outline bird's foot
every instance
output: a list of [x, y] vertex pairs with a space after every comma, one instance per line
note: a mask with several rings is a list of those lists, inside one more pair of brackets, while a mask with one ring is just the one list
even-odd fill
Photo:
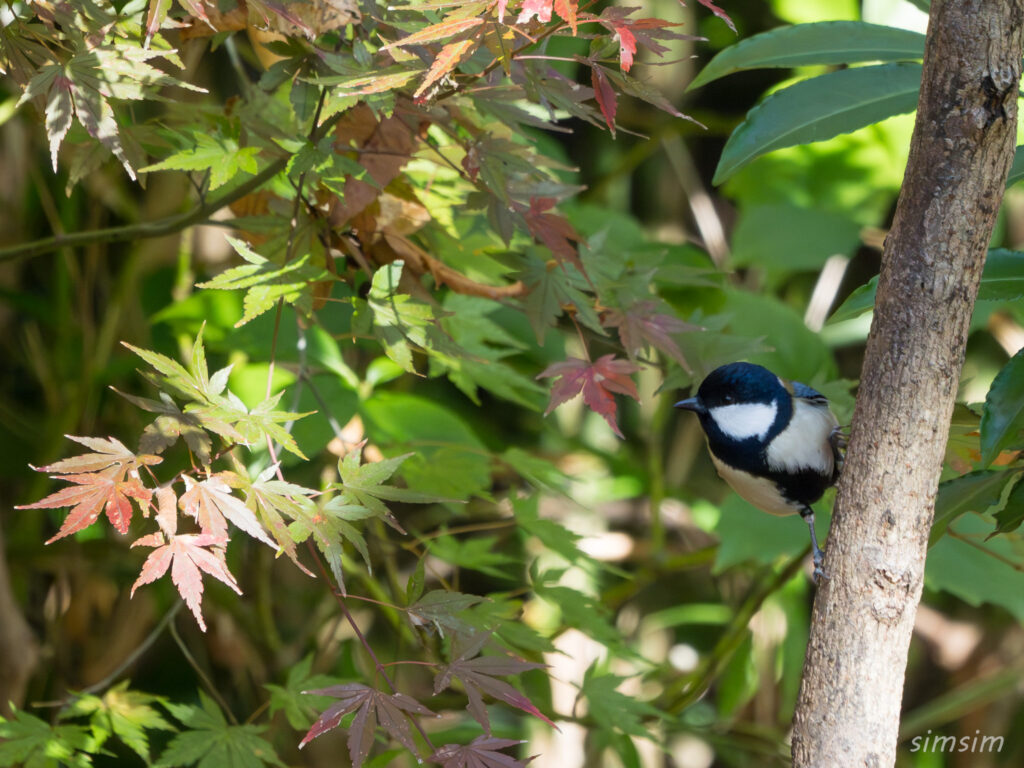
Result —
[[813, 580], [816, 585], [819, 584], [821, 579], [830, 579], [823, 566], [824, 552], [818, 548], [815, 548], [813, 559], [814, 568], [813, 573]]

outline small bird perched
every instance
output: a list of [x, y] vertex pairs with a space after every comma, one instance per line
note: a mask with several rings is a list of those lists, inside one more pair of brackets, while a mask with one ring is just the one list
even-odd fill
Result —
[[762, 366], [739, 362], [721, 366], [710, 373], [700, 385], [696, 396], [677, 402], [675, 407], [695, 412], [706, 435], [711, 458], [720, 476], [743, 498], [761, 510], [776, 515], [799, 513], [809, 527], [813, 550], [815, 582], [824, 574], [822, 566], [823, 554], [817, 543], [812, 505], [837, 481], [842, 459], [840, 448], [844, 445], [837, 420], [831, 411], [826, 396], [803, 384], [784, 380]]

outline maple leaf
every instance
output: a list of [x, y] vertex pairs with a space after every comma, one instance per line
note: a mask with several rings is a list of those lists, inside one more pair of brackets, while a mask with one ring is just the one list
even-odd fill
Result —
[[626, 23], [618, 23], [613, 25], [615, 35], [619, 38], [620, 46], [620, 65], [623, 71], [628, 72], [633, 63], [637, 44], [636, 38]]
[[356, 715], [348, 729], [348, 746], [352, 765], [357, 768], [363, 764], [374, 742], [374, 734], [378, 725], [415, 755], [416, 749], [409, 726], [408, 714], [433, 715], [431, 711], [411, 697], [400, 693], [386, 694], [359, 683], [351, 683], [303, 692], [310, 694], [334, 697], [340, 699], [323, 712], [299, 744], [300, 749], [317, 737], [338, 726], [345, 715], [355, 710]]
[[282, 550], [306, 575], [313, 575], [298, 559], [295, 540], [284, 519], [285, 516], [293, 520], [311, 519], [315, 513], [315, 506], [309, 497], [316, 493], [312, 490], [286, 481], [272, 479], [277, 470], [277, 464], [265, 469], [252, 483], [247, 483], [245, 477], [241, 478], [246, 494], [245, 505], [253, 511], [257, 512], [270, 529]]
[[413, 503], [429, 503], [441, 501], [456, 501], [412, 490], [383, 485], [412, 453], [360, 465], [363, 442], [354, 449], [350, 451], [339, 461], [338, 468], [341, 482], [331, 484], [330, 488], [341, 491], [336, 500], [341, 505], [362, 507], [368, 510], [372, 516], [380, 517], [397, 531], [404, 534], [404, 530], [383, 500]]
[[131, 546], [143, 546], [156, 547], [144, 563], [140, 575], [133, 585], [131, 591], [132, 596], [138, 587], [161, 578], [170, 566], [172, 582], [195, 617], [200, 628], [205, 632], [206, 628], [201, 611], [201, 603], [203, 591], [202, 571], [226, 584], [238, 594], [243, 594], [226, 565], [223, 548], [228, 539], [205, 533], [178, 535], [165, 531], [154, 533], [136, 540]]
[[655, 18], [630, 19], [626, 18], [639, 9], [614, 6], [605, 9], [598, 20], [604, 26], [613, 32], [620, 42], [620, 65], [623, 72], [628, 72], [633, 64], [638, 44], [647, 48], [660, 57], [671, 49], [659, 43], [656, 39], [671, 40], [702, 40], [706, 38], [674, 32], [668, 28], [679, 24]]
[[564, 20], [569, 24], [573, 35], [577, 35], [577, 24], [578, 0], [554, 0], [553, 7], [555, 12]]
[[115, 392], [142, 409], [158, 415], [155, 421], [145, 427], [139, 442], [140, 451], [147, 453], [160, 453], [173, 445], [179, 437], [184, 439], [188, 447], [199, 459], [203, 465], [208, 465], [210, 461], [212, 442], [204, 429], [197, 415], [184, 413], [165, 392], [160, 392], [158, 401], [121, 392], [112, 386]]
[[571, 242], [579, 242], [583, 240], [566, 218], [559, 215], [547, 212], [555, 206], [557, 200], [547, 197], [531, 197], [529, 209], [517, 204], [529, 232], [551, 250], [553, 255], [560, 261], [569, 261], [582, 275], [586, 274], [576, 249]]
[[604, 325], [618, 328], [620, 340], [630, 358], [634, 358], [637, 353], [648, 346], [657, 348], [677, 361], [684, 370], [690, 373], [691, 369], [677, 343], [671, 338], [671, 334], [700, 330], [699, 326], [687, 323], [670, 314], [658, 312], [658, 303], [654, 301], [641, 301], [625, 311], [612, 309], [604, 318]]
[[427, 593], [406, 608], [407, 615], [414, 626], [434, 625], [443, 638], [445, 628], [458, 632], [470, 632], [472, 627], [457, 615], [474, 605], [485, 601], [482, 597], [445, 590], [434, 590]]
[[200, 689], [199, 696], [201, 707], [167, 702], [164, 706], [186, 727], [171, 740], [155, 765], [161, 768], [183, 768], [187, 766], [246, 768], [260, 768], [264, 765], [273, 765], [279, 768], [286, 768], [285, 764], [278, 758], [274, 747], [260, 735], [267, 727], [250, 724], [229, 725], [217, 704]]
[[399, 40], [381, 47], [381, 51], [394, 47], [402, 47], [414, 45], [419, 45], [444, 39], [467, 31], [476, 28], [484, 23], [483, 18], [476, 17], [464, 19], [449, 19], [427, 27]]
[[475, 39], [466, 39], [447, 44], [443, 47], [434, 60], [422, 82], [413, 95], [415, 100], [420, 100], [421, 95], [425, 92], [435, 83], [443, 77], [454, 70], [466, 55], [476, 44]]
[[105, 513], [109, 521], [120, 534], [127, 533], [132, 515], [131, 498], [135, 498], [143, 510], [153, 494], [143, 485], [135, 472], [125, 480], [126, 465], [116, 464], [100, 471], [68, 475], [52, 475], [54, 479], [65, 480], [74, 484], [58, 491], [35, 503], [15, 507], [19, 509], [45, 509], [65, 507], [72, 507], [57, 534], [44, 543], [48, 544], [88, 527], [98, 520], [101, 511]]
[[93, 453], [89, 453], [61, 460], [53, 464], [37, 468], [37, 471], [58, 474], [75, 474], [95, 472], [106, 469], [114, 465], [120, 465], [130, 470], [142, 465], [153, 465], [161, 463], [162, 459], [156, 456], [143, 454], [137, 455], [113, 437], [104, 438], [82, 437], [66, 435], [67, 438], [93, 449]]
[[523, 694], [507, 682], [496, 679], [496, 676], [514, 675], [527, 670], [546, 668], [543, 664], [527, 662], [510, 656], [496, 657], [483, 657], [478, 655], [490, 637], [490, 633], [479, 633], [475, 636], [457, 635], [453, 643], [453, 653], [457, 657], [434, 678], [434, 695], [451, 686], [452, 678], [461, 680], [468, 698], [467, 711], [484, 727], [489, 735], [491, 731], [489, 718], [481, 695], [486, 694], [537, 717], [557, 729], [553, 722], [548, 718]]
[[488, 735], [476, 737], [469, 745], [447, 744], [437, 749], [429, 760], [440, 764], [445, 768], [524, 768], [528, 760], [524, 762], [498, 751], [525, 743], [525, 741], [495, 738]]
[[616, 93], [602, 67], [594, 63], [592, 67], [592, 83], [596, 100], [613, 138], [616, 132], [615, 119], [617, 107], [617, 100]]
[[229, 520], [246, 533], [269, 546], [276, 551], [278, 546], [267, 534], [260, 524], [253, 512], [242, 500], [233, 495], [233, 490], [226, 480], [238, 483], [237, 474], [230, 472], [221, 472], [197, 483], [189, 476], [184, 476], [186, 491], [180, 498], [181, 509], [194, 518], [200, 527], [201, 532], [226, 541], [228, 537], [227, 521]]
[[[711, 10], [713, 14], [724, 21], [735, 34], [737, 30], [731, 18], [720, 8], [713, 3], [712, 0], [697, 0], [700, 4]], [[685, 4], [680, 0], [681, 4]]]
[[623, 394], [638, 400], [637, 385], [628, 377], [641, 368], [629, 361], [615, 359], [614, 354], [607, 354], [593, 362], [576, 358], [569, 358], [546, 368], [537, 378], [558, 377], [552, 388], [551, 398], [545, 415], [582, 392], [585, 405], [603, 417], [618, 437], [623, 437], [615, 421], [617, 407], [613, 393]]
[[523, 0], [521, 11], [516, 23], [521, 24], [528, 23], [535, 15], [539, 22], [545, 23], [550, 22], [552, 16], [553, 4], [553, 0]]

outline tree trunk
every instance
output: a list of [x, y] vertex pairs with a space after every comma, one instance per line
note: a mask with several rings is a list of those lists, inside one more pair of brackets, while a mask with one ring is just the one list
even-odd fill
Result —
[[793, 756], [796, 768], [877, 768], [894, 765], [907, 653], [920, 594], [935, 497], [962, 364], [967, 333], [985, 256], [1013, 154], [1016, 131], [1016, 103], [1024, 35], [1024, 0], [933, 0], [925, 50], [922, 86], [908, 164], [892, 230], [886, 240], [872, 328], [868, 341], [848, 453], [840, 483], [825, 565], [829, 578], [819, 585], [794, 725]]

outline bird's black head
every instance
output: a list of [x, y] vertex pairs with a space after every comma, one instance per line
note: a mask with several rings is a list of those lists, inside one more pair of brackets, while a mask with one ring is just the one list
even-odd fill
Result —
[[692, 410], [700, 414], [716, 407], [738, 404], [767, 404], [788, 399], [789, 394], [778, 377], [766, 368], [750, 363], [738, 362], [721, 366], [710, 373], [701, 384], [695, 397], [676, 403], [676, 407]]
[[676, 403], [676, 407], [694, 411], [699, 417], [713, 452], [721, 457], [726, 453], [738, 452], [743, 454], [760, 455], [767, 443], [787, 425], [792, 415], [792, 397], [779, 377], [763, 367], [748, 363], [732, 363], [720, 367], [711, 372], [700, 385], [696, 396]]

